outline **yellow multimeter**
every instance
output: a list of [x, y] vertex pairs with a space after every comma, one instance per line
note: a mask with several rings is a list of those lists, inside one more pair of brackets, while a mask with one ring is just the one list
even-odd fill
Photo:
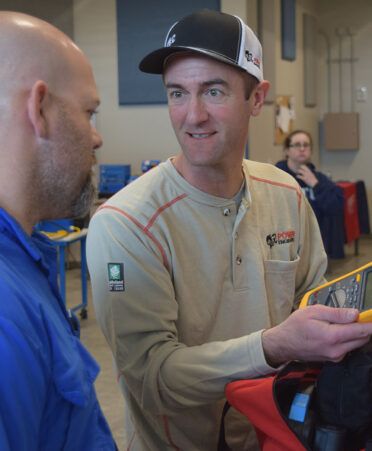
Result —
[[367, 322], [372, 321], [372, 262], [371, 262], [345, 275], [311, 290], [305, 294], [300, 304], [300, 308], [311, 305], [320, 304], [332, 307], [340, 308], [355, 308], [360, 311], [358, 321], [361, 322]]

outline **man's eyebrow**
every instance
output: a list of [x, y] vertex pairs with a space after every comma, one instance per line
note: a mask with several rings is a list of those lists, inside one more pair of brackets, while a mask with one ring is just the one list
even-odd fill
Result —
[[165, 87], [167, 88], [165, 89], [183, 89], [183, 86], [179, 84], [175, 83], [173, 83], [169, 82], [171, 83], [166, 83]]
[[[216, 78], [214, 79], [208, 80], [201, 83], [201, 86], [206, 87], [214, 85], [217, 85], [228, 86], [228, 83], [224, 80], [220, 78]], [[175, 83], [170, 82], [165, 84], [166, 89], [184, 89], [182, 85]]]
[[202, 83], [202, 86], [206, 86], [217, 85], [228, 86], [228, 83], [224, 80], [220, 78], [216, 78], [214, 79], [213, 79], [206, 81]]

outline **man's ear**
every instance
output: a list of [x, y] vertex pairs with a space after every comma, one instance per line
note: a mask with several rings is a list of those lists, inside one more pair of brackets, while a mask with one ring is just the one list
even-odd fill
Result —
[[46, 115], [46, 105], [48, 94], [48, 90], [45, 82], [40, 80], [35, 82], [31, 89], [29, 97], [27, 106], [28, 112], [28, 116], [31, 124], [34, 129], [36, 136], [40, 138], [45, 138], [47, 135], [47, 123], [45, 113]]
[[257, 86], [255, 87], [253, 95], [254, 95], [254, 103], [252, 111], [252, 116], [258, 116], [268, 92], [270, 87], [270, 83], [266, 80], [262, 80], [264, 81], [259, 82]]

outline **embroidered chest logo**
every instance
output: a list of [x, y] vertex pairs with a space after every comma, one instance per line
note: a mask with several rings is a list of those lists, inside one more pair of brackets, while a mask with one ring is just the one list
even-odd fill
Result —
[[271, 248], [276, 244], [280, 245], [289, 243], [294, 241], [295, 233], [294, 229], [290, 231], [282, 232], [281, 232], [270, 234], [266, 236], [266, 242], [270, 247]]
[[123, 263], [108, 263], [108, 267], [109, 287], [109, 291], [125, 291], [124, 276], [124, 267]]

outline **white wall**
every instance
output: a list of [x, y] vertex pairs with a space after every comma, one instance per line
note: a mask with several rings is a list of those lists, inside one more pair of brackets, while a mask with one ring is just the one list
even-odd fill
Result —
[[[294, 96], [296, 108], [296, 118], [293, 124], [294, 129], [299, 128], [307, 130], [312, 134], [314, 141], [314, 151], [313, 160], [316, 165], [318, 162], [318, 153], [317, 149], [318, 137], [318, 125], [319, 107], [304, 107], [304, 85], [303, 62], [303, 39], [302, 16], [304, 12], [317, 16], [317, 6], [312, 0], [297, 0], [296, 7], [296, 57], [295, 61], [287, 61], [281, 59], [281, 20], [280, 1], [275, 1], [276, 29], [276, 36], [277, 36], [275, 53], [276, 55], [276, 95], [287, 95]], [[264, 106], [260, 116], [251, 120], [250, 129], [250, 152], [249, 157], [254, 160], [273, 163], [283, 158], [282, 145], [275, 143], [275, 121], [274, 106], [269, 104]]]
[[[372, 2], [368, 0], [328, 0], [319, 2], [320, 26], [329, 37], [331, 48], [331, 59], [339, 59], [339, 39], [336, 34], [337, 27], [342, 32], [348, 26], [354, 34], [353, 38], [354, 56], [357, 60], [354, 65], [355, 77], [354, 85], [351, 87], [351, 76], [350, 63], [344, 62], [341, 67], [342, 111], [346, 112], [354, 110], [360, 114], [360, 147], [358, 151], [321, 151], [321, 166], [323, 171], [331, 173], [334, 180], [364, 180], [368, 191], [370, 219], [372, 217], [372, 76]], [[319, 101], [321, 106], [320, 119], [328, 111], [327, 70], [327, 63], [326, 44], [324, 39], [320, 38], [320, 78]], [[331, 63], [331, 103], [330, 110], [334, 112], [341, 111], [339, 75], [339, 67], [338, 63]], [[357, 87], [367, 87], [368, 93], [368, 99], [364, 102], [351, 102], [351, 91], [353, 90], [355, 97]], [[350, 57], [350, 38], [341, 38], [341, 55], [343, 59]]]
[[164, 159], [176, 152], [177, 143], [171, 129], [166, 106], [118, 106], [117, 36], [116, 27], [116, 0], [74, 0], [74, 34], [76, 42], [86, 54], [92, 65], [99, 93], [102, 102], [96, 120], [96, 125], [103, 138], [104, 143], [97, 155], [98, 164], [132, 164], [132, 172], [138, 172], [142, 159]]

